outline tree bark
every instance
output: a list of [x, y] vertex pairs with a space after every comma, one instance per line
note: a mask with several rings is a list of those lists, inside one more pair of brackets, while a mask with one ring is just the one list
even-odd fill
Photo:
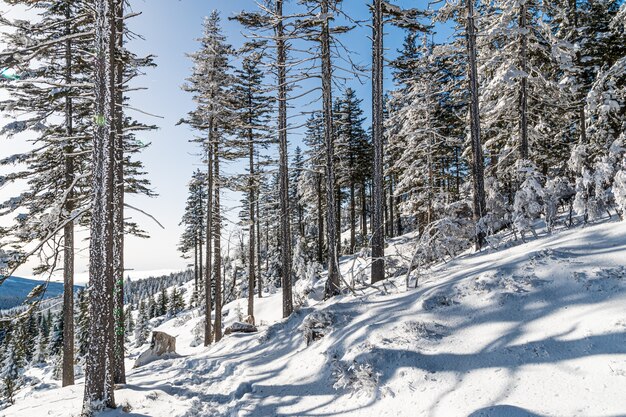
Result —
[[213, 121], [210, 119], [209, 128], [209, 135], [207, 147], [207, 175], [208, 185], [207, 218], [206, 241], [206, 254], [205, 281], [205, 330], [204, 345], [207, 346], [211, 344], [213, 340], [211, 310], [212, 312], [212, 297], [211, 293], [212, 281], [211, 277], [212, 271], [212, 249], [213, 227], [213, 146], [212, 142], [213, 132]]
[[366, 184], [364, 180], [360, 186], [361, 202], [361, 231], [364, 241], [366, 241], [368, 232], [367, 223], [367, 205]]
[[383, 0], [374, 0], [373, 7], [373, 55], [372, 78], [372, 101], [373, 105], [372, 114], [372, 136], [374, 152], [372, 184], [372, 208], [371, 212], [372, 230], [372, 253], [371, 282], [375, 283], [385, 278], [384, 244], [385, 238], [384, 231], [384, 215], [383, 211], [384, 201], [383, 121], [383, 9]]
[[123, 128], [123, 99], [124, 65], [121, 54], [123, 46], [124, 18], [124, 0], [116, 0], [116, 33], [115, 94], [115, 143], [114, 150], [115, 154], [114, 165], [113, 223], [114, 277], [115, 282], [114, 299], [114, 309], [115, 331], [113, 375], [115, 384], [126, 384], [126, 378], [124, 358], [125, 348], [124, 291], [124, 179], [124, 151]]
[[[256, 281], [255, 271], [256, 273], [255, 259], [256, 255], [255, 251], [256, 235], [255, 237], [256, 219], [256, 215], [255, 211], [256, 205], [256, 196], [254, 182], [255, 169], [254, 158], [254, 141], [252, 129], [250, 128], [248, 132], [249, 164], [249, 185], [248, 189], [250, 221], [249, 232], [249, 248], [248, 277], [248, 315], [254, 319], [254, 289]], [[248, 121], [249, 125], [252, 126], [252, 121]], [[254, 324], [254, 321], [250, 324]]]
[[[74, 225], [72, 221], [64, 226], [64, 287], [63, 310], [63, 348], [62, 383], [63, 387], [74, 384], [74, 295], [73, 291], [74, 281]], [[70, 217], [74, 207], [73, 198], [74, 194], [72, 190], [75, 172], [73, 153], [73, 147], [71, 142], [73, 134], [73, 106], [72, 99], [69, 94], [65, 100], [65, 123], [67, 140], [70, 144], [65, 148], [65, 186], [68, 191], [65, 210]], [[68, 39], [65, 43], [65, 81], [68, 85], [72, 83], [72, 42]], [[71, 6], [68, 0], [65, 5], [66, 35], [71, 35]]]
[[323, 207], [322, 182], [322, 174], [316, 174], [317, 192], [317, 221], [318, 225], [317, 248], [317, 257], [319, 264], [323, 263], [324, 241], [324, 230]]
[[354, 180], [352, 177], [350, 185], [350, 248], [349, 252], [352, 254], [355, 254], [356, 240], [356, 193]]
[[520, 157], [524, 160], [528, 160], [529, 156], [528, 129], [527, 114], [527, 83], [528, 79], [527, 68], [527, 35], [525, 31], [527, 30], [527, 6], [525, 1], [521, 1], [519, 8], [520, 16], [519, 15], [520, 37], [520, 68], [523, 73], [521, 77], [520, 84], [519, 109], [520, 113], [520, 137], [521, 141], [520, 146]]
[[321, 50], [322, 80], [322, 92], [324, 123], [324, 136], [326, 156], [326, 181], [327, 215], [326, 235], [327, 239], [327, 261], [328, 275], [325, 287], [325, 298], [336, 296], [340, 291], [339, 274], [337, 262], [338, 237], [336, 219], [336, 186], [334, 164], [334, 144], [332, 94], [332, 68], [330, 47], [329, 8], [328, 0], [321, 0], [321, 15], [323, 19], [320, 36]]
[[281, 277], [283, 293], [283, 317], [289, 317], [293, 311], [293, 304], [291, 274], [291, 241], [290, 222], [289, 191], [287, 126], [287, 110], [286, 47], [283, 12], [283, 0], [275, 0], [275, 13], [277, 22], [275, 30], [277, 56], [278, 108], [279, 167], [279, 180], [280, 208], [281, 218], [280, 222], [281, 272]]
[[89, 310], [91, 318], [89, 328], [91, 337], [88, 349], [83, 407], [83, 414], [89, 416], [103, 407], [115, 408], [112, 371], [113, 353], [113, 254], [112, 218], [114, 153], [115, 83], [114, 68], [116, 38], [115, 11], [115, 0], [96, 0], [94, 5], [95, 17], [95, 27], [94, 104], [95, 120], [92, 157], [92, 215], [90, 239], [90, 260], [89, 264], [90, 278], [89, 295], [90, 299]]
[[[474, 221], [478, 222], [486, 213], [485, 209], [486, 205], [484, 185], [484, 162], [480, 132], [479, 98], [476, 55], [476, 30], [474, 18], [474, 5], [473, 0], [466, 0], [467, 15], [466, 38], [468, 57], [468, 63], [470, 102], [470, 126], [472, 150], [473, 207]], [[477, 233], [476, 240], [476, 248], [479, 249], [483, 246], [484, 237], [484, 233]]]
[[[256, 226], [256, 240], [257, 238], [256, 251], [258, 271], [257, 279], [258, 283], [258, 298], [262, 298], [263, 294], [263, 284], [262, 275], [261, 248], [261, 240], [260, 221], [261, 220], [257, 219]], [[258, 188], [255, 188], [255, 196], [256, 212], [258, 216], [260, 213], [259, 203], [260, 193]], [[258, 166], [258, 160], [257, 163]]]
[[217, 142], [214, 145], [214, 155], [213, 159], [214, 165], [214, 228], [214, 248], [213, 252], [214, 258], [215, 296], [215, 313], [214, 336], [215, 342], [219, 342], [222, 337], [221, 321], [222, 297], [222, 282], [221, 277], [222, 273], [221, 244], [221, 217], [220, 194], [219, 150], [219, 146]]

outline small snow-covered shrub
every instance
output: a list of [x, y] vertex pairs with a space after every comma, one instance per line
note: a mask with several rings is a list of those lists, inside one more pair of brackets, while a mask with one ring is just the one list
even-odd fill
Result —
[[323, 270], [323, 266], [315, 261], [309, 261], [303, 268], [303, 274], [294, 286], [294, 309], [299, 310], [307, 305], [309, 299], [321, 300], [323, 296], [322, 291], [315, 291], [320, 288], [319, 286], [320, 280], [320, 276]]
[[443, 307], [447, 307], [452, 306], [459, 303], [451, 297], [446, 295], [440, 294], [436, 294], [424, 300], [422, 305], [423, 309], [428, 311]]
[[192, 347], [200, 346], [200, 345], [204, 343], [204, 320], [199, 320], [193, 328], [192, 331], [193, 339], [190, 345]]
[[543, 207], [543, 201], [544, 191], [541, 182], [541, 177], [536, 168], [530, 161], [519, 161], [518, 172], [520, 177], [523, 181], [515, 195], [513, 209], [513, 223], [516, 229], [522, 233], [528, 230], [535, 231], [532, 227], [532, 222], [541, 215]]
[[494, 176], [490, 176], [485, 179], [486, 205], [487, 212], [479, 221], [477, 225], [477, 232], [481, 233], [485, 236], [491, 236], [506, 227], [511, 223], [511, 214], [509, 211], [509, 205], [507, 199], [501, 191], [502, 187], [499, 181]]
[[334, 321], [334, 317], [332, 313], [325, 311], [318, 311], [310, 314], [303, 320], [303, 322], [299, 328], [302, 332], [307, 346], [308, 346], [315, 341], [322, 338], [332, 331], [332, 326]]
[[341, 361], [333, 361], [332, 375], [334, 380], [333, 388], [337, 390], [342, 389], [349, 391], [357, 396], [371, 396], [375, 395], [378, 389], [380, 377], [380, 373], [375, 371], [374, 367], [369, 363], [360, 363], [354, 360], [351, 364]]
[[443, 259], [447, 256], [451, 258], [469, 247], [474, 237], [475, 229], [472, 219], [472, 210], [468, 203], [464, 201], [457, 201], [446, 206], [445, 213], [442, 218], [433, 222], [426, 227], [421, 236], [417, 247], [416, 258], [416, 265], [422, 265]]
[[562, 177], [556, 177], [548, 180], [544, 187], [544, 195], [543, 199], [544, 207], [544, 212], [548, 229], [548, 230], [552, 230], [555, 224], [557, 217], [559, 205], [568, 200], [576, 193], [567, 179]]

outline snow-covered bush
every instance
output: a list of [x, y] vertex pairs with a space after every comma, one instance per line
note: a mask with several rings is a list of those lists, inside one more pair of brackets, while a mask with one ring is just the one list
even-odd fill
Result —
[[508, 208], [508, 202], [501, 190], [501, 185], [495, 176], [490, 176], [485, 179], [486, 203], [487, 212], [479, 221], [477, 225], [477, 232], [487, 236], [493, 235], [511, 223], [511, 214]]
[[544, 207], [544, 213], [548, 230], [551, 231], [554, 227], [558, 212], [559, 205], [568, 200], [575, 194], [575, 192], [572, 186], [566, 178], [560, 177], [556, 177], [548, 180], [545, 185], [543, 191], [544, 195], [543, 199]]
[[305, 318], [299, 328], [302, 332], [307, 346], [308, 346], [315, 341], [322, 338], [332, 331], [332, 326], [334, 321], [334, 317], [332, 313], [325, 311], [318, 311], [310, 314]]
[[471, 208], [467, 202], [463, 201], [457, 201], [446, 206], [444, 214], [442, 218], [433, 222], [426, 227], [421, 236], [418, 245], [416, 256], [418, 265], [421, 265], [454, 256], [469, 247], [474, 237], [476, 230], [472, 221], [472, 213]]
[[518, 173], [522, 182], [518, 190], [515, 195], [513, 209], [513, 222], [515, 229], [520, 231], [523, 237], [525, 231], [529, 230], [535, 233], [532, 227], [533, 221], [541, 215], [543, 207], [543, 200], [544, 192], [541, 183], [541, 177], [536, 168], [530, 161], [519, 161], [518, 166]]
[[377, 392], [381, 373], [375, 371], [374, 367], [369, 363], [361, 363], [354, 361], [349, 364], [342, 361], [333, 361], [332, 375], [334, 380], [333, 388], [337, 390], [342, 389], [348, 390], [357, 396], [372, 396]]

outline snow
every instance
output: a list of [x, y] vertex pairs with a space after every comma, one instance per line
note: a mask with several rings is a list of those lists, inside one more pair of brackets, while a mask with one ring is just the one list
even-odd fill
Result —
[[[129, 412], [114, 409], [101, 415], [170, 417], [195, 416], [387, 416], [470, 417], [563, 416], [607, 417], [626, 414], [626, 222], [612, 222], [546, 234], [525, 243], [507, 242], [502, 249], [467, 254], [420, 273], [420, 287], [406, 290], [403, 275], [381, 286], [357, 288], [357, 296], [347, 293], [328, 301], [317, 301], [324, 282], [297, 282], [296, 288], [313, 288], [313, 293], [290, 319], [281, 319], [281, 293], [255, 300], [259, 334], [231, 334], [212, 347], [193, 346], [193, 329], [204, 320], [198, 309], [184, 312], [162, 323], [157, 329], [177, 337], [178, 357], [162, 359], [128, 372], [128, 384], [115, 391], [118, 404]], [[0, 417], [79, 416], [83, 390], [81, 379], [74, 388], [26, 389], [17, 394], [17, 404], [0, 412]], [[224, 306], [225, 327], [239, 320], [239, 312], [246, 311], [245, 299]], [[416, 239], [396, 238], [387, 252], [410, 257]], [[343, 257], [343, 274], [354, 264], [364, 266], [363, 260]], [[323, 336], [306, 343], [305, 332], [321, 327]], [[129, 363], [147, 346], [130, 351]]]

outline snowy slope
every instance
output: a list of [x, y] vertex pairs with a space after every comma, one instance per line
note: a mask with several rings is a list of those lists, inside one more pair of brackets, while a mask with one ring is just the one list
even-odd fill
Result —
[[[406, 291], [403, 276], [377, 289], [368, 287], [327, 302], [311, 300], [288, 320], [280, 320], [280, 293], [260, 301], [256, 320], [267, 323], [258, 334], [228, 336], [221, 342], [208, 348], [193, 345], [193, 330], [203, 320], [198, 311], [190, 311], [164, 323], [158, 328], [178, 336], [177, 344], [180, 357], [157, 361], [129, 372], [129, 385], [116, 391], [118, 403], [131, 412], [111, 411], [103, 415], [171, 417], [186, 416], [311, 416], [548, 417], [614, 417], [626, 415], [626, 221], [564, 231], [557, 234], [496, 251], [465, 255], [422, 274], [419, 288]], [[83, 386], [62, 389], [22, 391], [16, 405], [0, 412], [1, 416], [78, 416]], [[301, 325], [313, 317], [330, 322], [328, 335], [306, 347]], [[236, 319], [238, 302], [245, 312], [244, 300], [226, 305], [226, 324]], [[409, 254], [411, 242], [405, 238], [394, 241], [399, 253]], [[363, 261], [344, 257], [342, 267], [344, 272]], [[320, 290], [321, 280], [312, 286]]]

